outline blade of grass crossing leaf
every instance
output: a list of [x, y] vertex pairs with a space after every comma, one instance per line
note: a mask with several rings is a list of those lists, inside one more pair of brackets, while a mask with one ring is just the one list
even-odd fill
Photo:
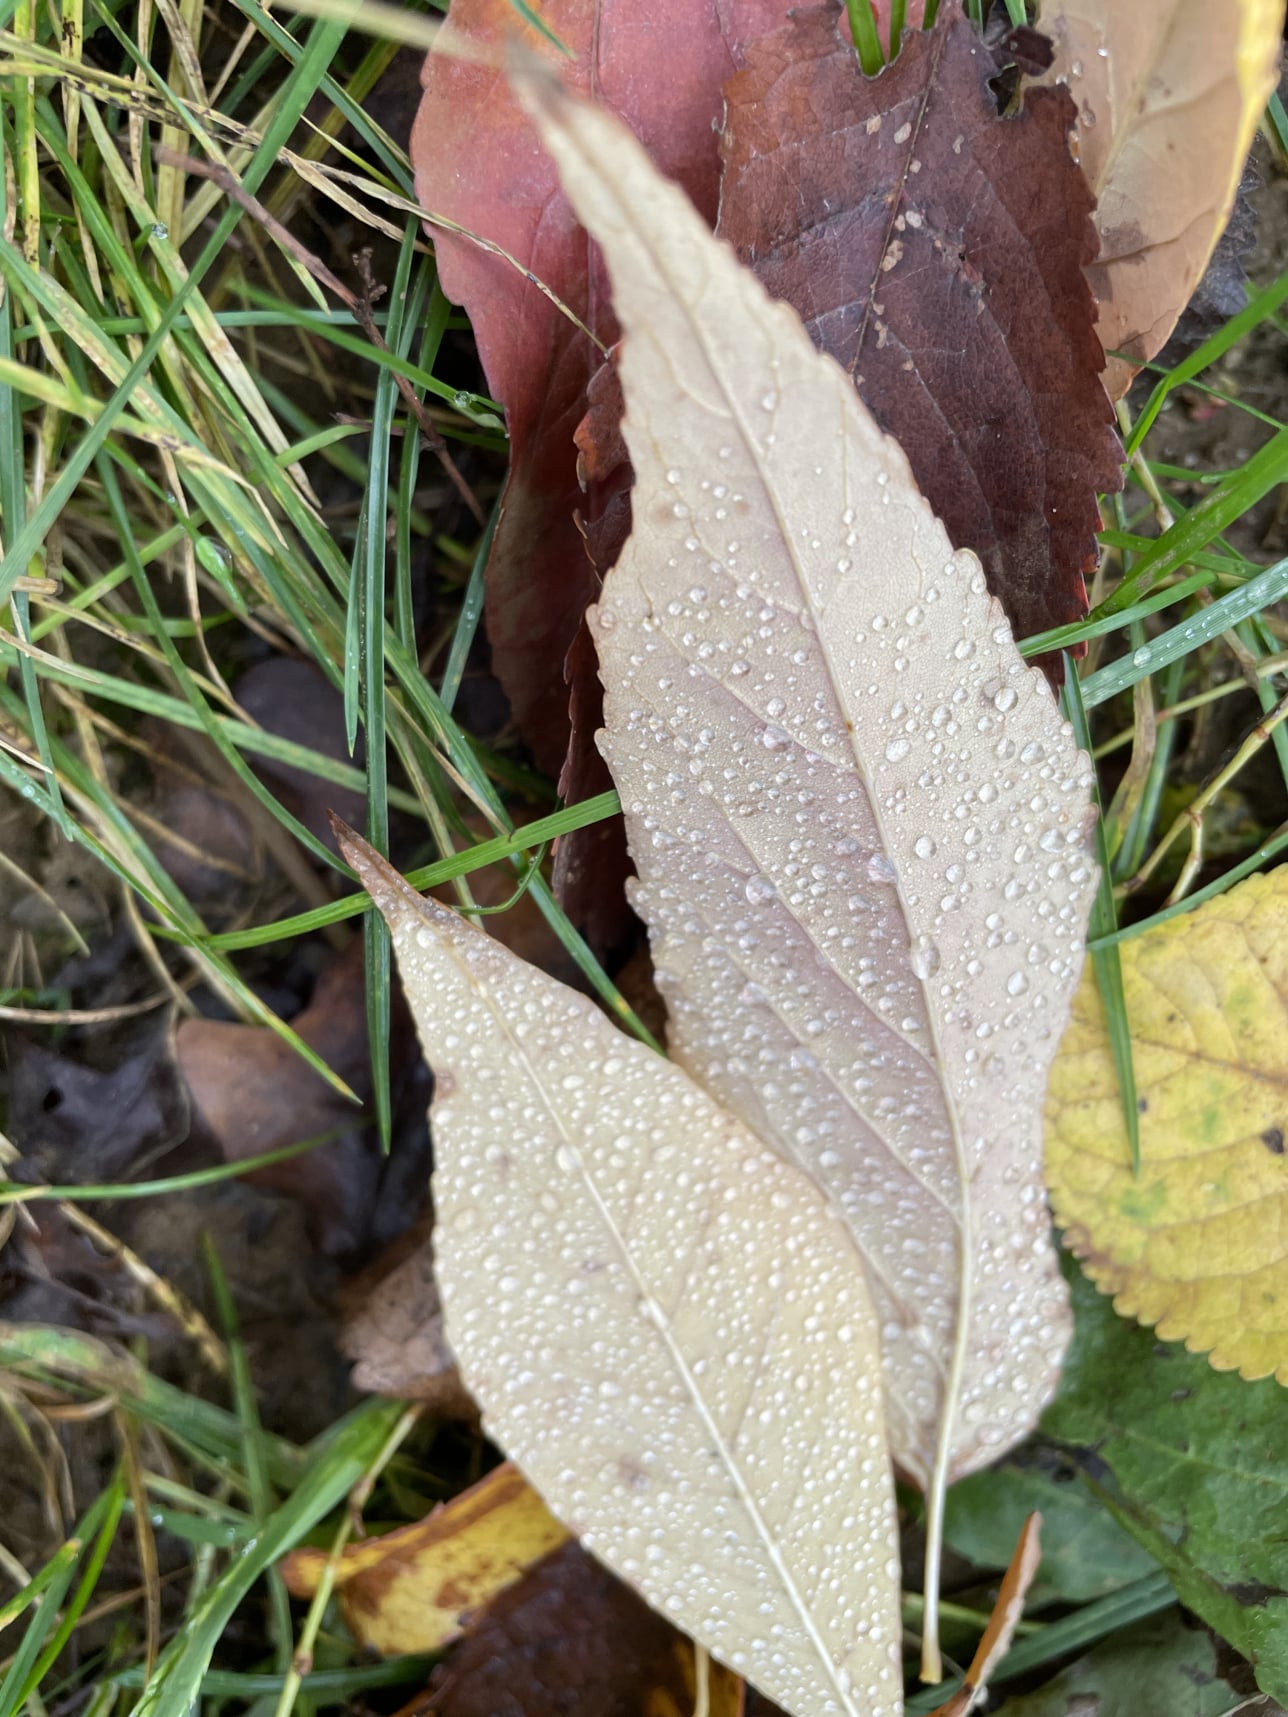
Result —
[[[257, 1529], [262, 1531], [272, 1515], [275, 1500], [269, 1476], [264, 1434], [245, 1348], [239, 1333], [236, 1310], [220, 1258], [208, 1233], [202, 1237], [202, 1249], [220, 1331], [229, 1357], [229, 1383], [237, 1419], [241, 1429], [250, 1511]], [[277, 1568], [268, 1569], [272, 1632], [278, 1670], [285, 1673], [292, 1658], [293, 1631], [289, 1597]]]
[[140, 1182], [56, 1186], [0, 1180], [0, 1206], [53, 1199], [63, 1201], [132, 1200], [194, 1189], [241, 1177], [288, 1160], [332, 1142], [339, 1134], [334, 1130], [268, 1152], [182, 1175]]
[[[406, 874], [409, 885], [423, 891], [513, 856], [538, 849], [559, 836], [615, 815], [621, 806], [616, 791], [609, 791], [522, 826], [512, 834], [501, 835]], [[364, 892], [345, 897], [322, 908], [241, 931], [218, 933], [206, 939], [206, 945], [215, 950], [240, 951], [300, 935], [372, 910], [371, 898]]]
[[[885, 64], [875, 12], [871, 0], [846, 0], [847, 17], [862, 71], [867, 76], [875, 76]], [[892, 39], [892, 57], [896, 46]]]
[[1080, 688], [1084, 708], [1090, 710], [1134, 685], [1136, 681], [1197, 649], [1288, 594], [1288, 558], [1283, 559], [1149, 643], [1088, 676]]
[[448, 655], [440, 691], [442, 705], [449, 713], [453, 710], [468, 657], [482, 616], [485, 592], [484, 583], [485, 570], [500, 513], [499, 497], [492, 509], [474, 558]]
[[[1212, 585], [1215, 575], [1209, 571], [1200, 571], [1157, 592], [1118, 614], [1099, 617], [1049, 630], [1019, 643], [1020, 653], [1027, 659], [1056, 650], [1070, 649], [1079, 644], [1122, 630], [1125, 626], [1184, 601], [1191, 595]], [[1120, 542], [1113, 545], [1135, 548], [1144, 540], [1133, 536], [1127, 544]], [[1103, 533], [1101, 541], [1108, 542], [1112, 533]]]
[[212, 1655], [229, 1622], [260, 1576], [349, 1494], [377, 1460], [405, 1408], [402, 1403], [371, 1400], [358, 1409], [313, 1454], [304, 1477], [286, 1502], [271, 1515], [259, 1535], [212, 1585], [182, 1631], [162, 1653], [156, 1672], [131, 1711], [131, 1717], [186, 1717], [198, 1695]]
[[[64, 461], [61, 470], [6, 551], [0, 566], [0, 603], [6, 600], [16, 581], [37, 556], [53, 524], [69, 504], [84, 475], [106, 443], [118, 416], [130, 403], [135, 390], [146, 377], [172, 327], [207, 271], [223, 253], [243, 213], [240, 205], [230, 203], [216, 223], [214, 231], [193, 264], [188, 277], [164, 309], [160, 320], [94, 423]], [[273, 166], [317, 88], [345, 33], [345, 24], [322, 19], [313, 26], [296, 67], [283, 86], [264, 136], [242, 173], [245, 189], [253, 193]]]
[[1266, 111], [1266, 127], [1273, 139], [1282, 164], [1288, 164], [1288, 114], [1277, 91], [1271, 98]]
[[[1127, 1016], [1120, 960], [1116, 944], [1097, 947], [1092, 942], [1092, 961], [1104, 1007], [1134, 1171], [1139, 1172], [1140, 1153], [1139, 1118], [1129, 1022]], [[1097, 816], [1095, 836], [1100, 879], [1089, 922], [1090, 939], [1112, 934], [1117, 927], [1111, 868], [1107, 851], [1099, 786], [1093, 788]], [[1062, 702], [1078, 745], [1090, 754], [1091, 744], [1089, 726], [1074, 663], [1067, 655], [1064, 660], [1065, 680]]]

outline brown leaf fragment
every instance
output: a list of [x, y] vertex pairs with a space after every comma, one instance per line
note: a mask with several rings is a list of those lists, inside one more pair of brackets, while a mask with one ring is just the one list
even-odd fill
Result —
[[462, 1381], [444, 1332], [441, 1306], [434, 1270], [430, 1224], [427, 1219], [393, 1245], [384, 1257], [345, 1286], [341, 1299], [348, 1312], [340, 1337], [340, 1351], [355, 1364], [351, 1379], [356, 1389], [424, 1403], [431, 1412], [448, 1419], [475, 1419], [478, 1412]]
[[1284, 17], [1283, 0], [1138, 0], [1127, 6], [1108, 0], [1043, 0], [1038, 21], [1055, 42], [1055, 58], [1046, 80], [1067, 80], [1079, 107], [1073, 144], [1097, 204], [1098, 253], [1090, 277], [1100, 308], [1099, 332], [1105, 351], [1125, 354], [1106, 362], [1105, 384], [1114, 398], [1123, 396], [1138, 368], [1161, 350], [1197, 284], [1229, 217], [1256, 126], [1276, 83]]
[[985, 1698], [988, 1681], [1009, 1649], [1022, 1614], [1026, 1595], [1036, 1575], [1041, 1558], [1040, 1537], [1041, 1515], [1035, 1512], [1027, 1517], [1011, 1561], [1002, 1580], [996, 1604], [961, 1688], [946, 1702], [931, 1713], [931, 1717], [967, 1717]]
[[725, 167], [718, 229], [770, 292], [796, 308], [815, 343], [846, 367], [880, 426], [900, 442], [920, 488], [957, 546], [974, 549], [1019, 638], [1083, 617], [1086, 611], [1085, 577], [1094, 566], [1098, 493], [1120, 487], [1119, 450], [1099, 373], [1102, 360], [1084, 268], [1095, 256], [1090, 196], [1066, 144], [1075, 106], [1067, 91], [1032, 91], [1018, 115], [999, 119], [989, 82], [998, 67], [955, 3], [949, 0], [932, 32], [907, 34], [899, 58], [875, 79], [861, 77], [833, 5], [799, 10], [783, 29], [755, 43], [726, 87]]
[[[176, 1032], [176, 1060], [194, 1107], [194, 1117], [230, 1163], [331, 1134], [332, 1141], [253, 1174], [252, 1181], [299, 1199], [306, 1206], [322, 1252], [334, 1257], [357, 1251], [368, 1238], [382, 1167], [381, 1152], [359, 1108], [342, 1097], [270, 1027], [199, 1018], [181, 1021]], [[361, 943], [355, 940], [346, 955], [336, 960], [318, 978], [310, 1004], [291, 1021], [295, 1032], [366, 1102], [371, 1090], [363, 992], [360, 975]], [[397, 1075], [411, 1047], [407, 1013], [397, 1009], [391, 1056]]]
[[[434, 1671], [426, 1715], [436, 1717], [690, 1717], [695, 1708], [694, 1654], [690, 1642], [574, 1542], [553, 1551], [490, 1605], [450, 1658]], [[709, 1717], [742, 1717], [742, 1682], [730, 1671], [711, 1661], [706, 1666]]]
[[[334, 1579], [346, 1622], [360, 1646], [387, 1655], [438, 1650], [458, 1637], [477, 1612], [569, 1536], [514, 1467], [506, 1463], [418, 1523], [345, 1547]], [[329, 1559], [325, 1549], [299, 1549], [286, 1557], [280, 1567], [288, 1589], [296, 1596], [311, 1596]]]
[[[602, 264], [559, 189], [556, 173], [504, 78], [493, 69], [432, 52], [422, 72], [425, 91], [410, 146], [419, 200], [426, 209], [480, 235], [515, 258], [519, 268], [457, 234], [431, 226], [444, 291], [469, 314], [491, 393], [505, 405], [512, 465], [487, 570], [487, 623], [495, 669], [510, 698], [516, 723], [543, 769], [555, 776], [563, 765], [568, 737], [568, 698], [561, 666], [599, 581], [573, 515], [579, 511], [592, 535], [603, 504], [594, 480], [584, 494], [578, 482], [574, 433], [586, 409], [588, 383], [617, 335]], [[561, 65], [570, 82], [625, 118], [665, 172], [679, 179], [709, 222], [715, 219], [719, 177], [717, 136], [722, 84], [735, 65], [734, 43], [782, 21], [788, 0], [609, 0], [591, 7], [582, 0], [552, 0], [541, 16], [572, 53]], [[475, 47], [495, 51], [525, 30], [509, 0], [453, 0], [447, 29]], [[549, 287], [595, 336], [589, 339], [524, 274], [525, 269]]]

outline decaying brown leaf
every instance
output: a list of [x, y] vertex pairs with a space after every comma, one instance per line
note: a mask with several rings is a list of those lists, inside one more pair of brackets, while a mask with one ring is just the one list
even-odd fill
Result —
[[[459, 1637], [476, 1613], [568, 1538], [566, 1533], [520, 1474], [507, 1463], [416, 1524], [346, 1546], [335, 1572], [335, 1584], [347, 1625], [359, 1645], [385, 1655], [437, 1651]], [[279, 1565], [289, 1590], [296, 1596], [312, 1596], [329, 1558], [325, 1549], [301, 1549], [291, 1552]]]
[[799, 1716], [892, 1717], [900, 1702], [897, 1550], [873, 1307], [848, 1241], [807, 1178], [719, 1108], [681, 1069], [622, 1035], [592, 1003], [527, 966], [444, 907], [420, 897], [356, 836], [342, 830], [342, 849], [389, 923], [403, 979], [437, 1083], [433, 1111], [437, 1263], [450, 1342], [489, 1429], [568, 1526], [669, 1618]]
[[1228, 219], [1257, 122], [1274, 88], [1284, 15], [1283, 0], [1135, 0], [1041, 0], [1038, 24], [1055, 42], [1056, 58], [1043, 82], [1068, 81], [1079, 103], [1074, 145], [1095, 199], [1101, 250], [1090, 276], [1100, 308], [1099, 333], [1105, 349], [1125, 355], [1108, 361], [1104, 382], [1115, 399], [1125, 392], [1138, 368], [1162, 348], [1197, 284]]
[[1065, 90], [1032, 90], [1017, 115], [1000, 119], [989, 83], [997, 64], [955, 0], [947, 0], [932, 32], [908, 32], [898, 59], [877, 78], [863, 78], [836, 5], [800, 9], [784, 28], [748, 46], [745, 66], [728, 84], [719, 227], [771, 295], [793, 305], [816, 344], [848, 370], [879, 426], [897, 438], [922, 492], [957, 546], [973, 549], [1019, 638], [1083, 617], [1086, 611], [1085, 575], [1095, 567], [1098, 493], [1121, 487], [1119, 452], [1099, 372], [1103, 361], [1084, 267], [1096, 257], [1090, 195], [1067, 145], [1075, 104]]
[[389, 1253], [344, 1286], [341, 1305], [346, 1314], [340, 1337], [340, 1351], [353, 1362], [352, 1380], [354, 1388], [424, 1403], [429, 1411], [444, 1418], [474, 1420], [478, 1413], [462, 1382], [444, 1333], [442, 1310], [434, 1269], [430, 1223], [428, 1218], [396, 1242]]
[[[330, 1142], [254, 1174], [257, 1183], [293, 1195], [306, 1205], [322, 1251], [332, 1255], [351, 1254], [366, 1240], [382, 1164], [379, 1145], [367, 1128], [362, 1111], [327, 1084], [278, 1033], [266, 1026], [196, 1018], [181, 1021], [175, 1033], [176, 1059], [194, 1107], [194, 1118], [231, 1162], [316, 1138]], [[354, 941], [349, 952], [331, 964], [319, 978], [310, 1004], [291, 1022], [297, 1034], [365, 1100], [370, 1091], [370, 1067], [360, 972], [361, 943]], [[405, 1054], [409, 1032], [403, 1012], [394, 1049], [395, 1059]]]
[[[452, 1654], [434, 1673], [428, 1690], [433, 1717], [691, 1717], [698, 1708], [693, 1646], [575, 1543], [552, 1552], [491, 1604]], [[707, 1717], [743, 1717], [740, 1679], [717, 1664], [706, 1665]]]

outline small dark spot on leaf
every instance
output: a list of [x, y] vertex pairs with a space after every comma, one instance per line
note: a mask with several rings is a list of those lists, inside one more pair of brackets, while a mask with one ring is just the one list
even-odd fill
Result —
[[1285, 1151], [1285, 1135], [1283, 1130], [1277, 1126], [1265, 1129], [1260, 1136], [1262, 1142], [1270, 1150], [1272, 1154], [1283, 1155]]
[[1148, 1098], [1144, 1096], [1138, 1096], [1137, 1103], [1138, 1112], [1143, 1114], [1147, 1112], [1149, 1107]]

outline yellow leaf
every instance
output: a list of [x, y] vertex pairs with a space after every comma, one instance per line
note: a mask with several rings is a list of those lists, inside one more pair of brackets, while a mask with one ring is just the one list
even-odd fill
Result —
[[[514, 1467], [506, 1463], [419, 1523], [349, 1546], [342, 1555], [335, 1582], [347, 1624], [358, 1644], [384, 1655], [436, 1651], [457, 1639], [480, 1607], [518, 1580], [531, 1565], [570, 1537]], [[327, 1561], [326, 1551], [306, 1548], [285, 1558], [280, 1568], [289, 1590], [296, 1596], [313, 1595]]]
[[1043, 0], [1038, 23], [1055, 41], [1055, 62], [1043, 81], [1068, 80], [1080, 109], [1074, 137], [1081, 165], [1097, 198], [1101, 254], [1089, 274], [1100, 305], [1099, 332], [1106, 350], [1121, 350], [1134, 361], [1108, 360], [1105, 382], [1113, 398], [1123, 395], [1138, 367], [1162, 348], [1197, 284], [1230, 215], [1244, 162], [1262, 111], [1274, 89], [1285, 6], [1276, 0]]
[[1141, 1170], [1134, 1178], [1101, 1002], [1090, 973], [1084, 982], [1052, 1073], [1047, 1109], [1047, 1175], [1057, 1222], [1092, 1280], [1114, 1297], [1117, 1310], [1208, 1356], [1215, 1368], [1288, 1382], [1288, 1091], [1288, 866], [1245, 883], [1120, 947], [1140, 1109]]

